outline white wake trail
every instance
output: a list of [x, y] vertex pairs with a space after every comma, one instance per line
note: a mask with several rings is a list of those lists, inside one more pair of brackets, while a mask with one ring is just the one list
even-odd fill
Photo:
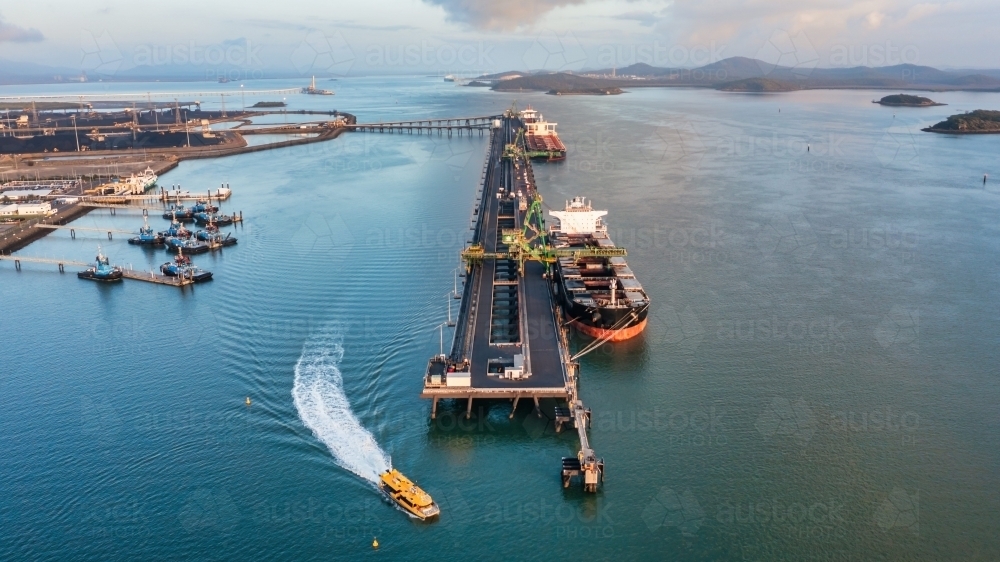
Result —
[[303, 422], [329, 449], [338, 465], [374, 483], [378, 481], [380, 474], [391, 467], [390, 458], [380, 447], [371, 433], [363, 427], [353, 412], [344, 392], [342, 376], [339, 366], [344, 352], [342, 344], [343, 336], [340, 328], [335, 325], [323, 329], [309, 338], [295, 367], [295, 375], [292, 392], [293, 400], [299, 415]]

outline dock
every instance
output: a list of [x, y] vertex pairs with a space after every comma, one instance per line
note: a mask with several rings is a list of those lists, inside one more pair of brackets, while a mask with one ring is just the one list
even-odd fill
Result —
[[415, 120], [391, 122], [348, 124], [342, 126], [346, 129], [359, 132], [394, 133], [421, 134], [425, 132], [429, 135], [437, 132], [438, 136], [446, 135], [450, 137], [456, 134], [460, 136], [464, 134], [472, 135], [473, 131], [478, 131], [481, 136], [492, 129], [495, 121], [501, 116], [476, 116], [472, 117]]
[[120, 229], [111, 229], [91, 227], [80, 227], [68, 225], [39, 224], [35, 227], [53, 230], [69, 230], [71, 238], [75, 239], [77, 230], [81, 231], [106, 233], [108, 240], [112, 240], [115, 233], [122, 234], [134, 234], [134, 232]]
[[[75, 260], [29, 256], [11, 255], [0, 255], [0, 261], [13, 261], [16, 270], [20, 272], [22, 263], [35, 263], [56, 265], [60, 273], [64, 273], [67, 265], [82, 267], [92, 267], [92, 263]], [[122, 267], [123, 278], [128, 279], [178, 287], [182, 287], [196, 283], [192, 279], [168, 276], [151, 272], [139, 271]]]
[[561, 310], [555, 300], [549, 268], [544, 259], [536, 259], [531, 255], [540, 242], [526, 239], [523, 233], [545, 233], [545, 226], [528, 152], [512, 150], [524, 125], [513, 110], [491, 125], [489, 150], [471, 220], [472, 237], [462, 255], [467, 271], [452, 349], [430, 359], [420, 397], [431, 400], [431, 418], [436, 418], [439, 399], [465, 400], [465, 417], [470, 418], [474, 399], [504, 399], [512, 401], [511, 418], [521, 399], [532, 400], [540, 417], [540, 399], [556, 399], [556, 430], [573, 425], [580, 436], [579, 455], [562, 459], [561, 472], [564, 487], [579, 476], [586, 492], [596, 492], [604, 472], [604, 460], [598, 458], [589, 443], [590, 411], [584, 406], [577, 389], [579, 367], [571, 356]]
[[193, 280], [185, 278], [168, 276], [151, 272], [138, 271], [130, 269], [123, 269], [123, 275], [125, 279], [129, 279], [148, 282], [158, 284], [182, 287], [189, 285], [194, 284]]

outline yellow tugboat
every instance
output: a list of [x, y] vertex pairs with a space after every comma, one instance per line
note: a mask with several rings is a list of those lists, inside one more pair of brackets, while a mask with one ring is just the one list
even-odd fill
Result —
[[391, 469], [383, 473], [380, 478], [379, 487], [388, 497], [409, 513], [422, 520], [428, 519], [439, 515], [440, 509], [430, 496], [396, 469]]

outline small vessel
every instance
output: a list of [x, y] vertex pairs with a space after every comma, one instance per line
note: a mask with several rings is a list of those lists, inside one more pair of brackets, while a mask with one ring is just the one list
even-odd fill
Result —
[[231, 246], [237, 244], [237, 238], [233, 237], [231, 233], [222, 234], [214, 223], [209, 223], [204, 230], [197, 231], [195, 235], [196, 239], [207, 243], [211, 249]]
[[159, 233], [154, 233], [152, 229], [144, 219], [144, 226], [140, 228], [138, 236], [133, 237], [128, 240], [128, 244], [139, 245], [159, 245], [164, 243], [165, 237]]
[[[555, 265], [557, 297], [571, 325], [583, 333], [592, 337], [609, 341], [623, 341], [640, 334], [646, 326], [650, 300], [622, 256], [604, 257], [589, 256], [585, 257], [560, 257]], [[601, 219], [608, 211], [595, 211], [584, 197], [574, 197], [562, 211], [548, 211], [560, 224], [550, 226], [551, 242], [558, 249], [586, 248], [607, 249], [618, 248], [607, 235], [607, 227]]]
[[430, 496], [396, 469], [390, 469], [381, 474], [378, 486], [391, 500], [412, 515], [422, 520], [428, 519], [439, 515], [440, 509]]
[[213, 223], [219, 226], [227, 226], [233, 224], [235, 221], [235, 217], [228, 215], [222, 215], [206, 212], [198, 212], [193, 215], [193, 218], [196, 223], [200, 225], [205, 225]]
[[132, 174], [121, 182], [126, 186], [127, 193], [139, 195], [143, 194], [155, 185], [158, 177], [150, 166], [145, 169], [145, 170], [138, 174]]
[[108, 257], [104, 256], [100, 247], [99, 247], [95, 266], [88, 269], [77, 274], [80, 279], [90, 280], [102, 282], [116, 282], [123, 280], [123, 271], [120, 267], [110, 265]]
[[159, 232], [158, 235], [164, 238], [168, 238], [172, 237], [185, 239], [190, 238], [192, 234], [190, 230], [186, 229], [179, 221], [172, 221], [170, 227], [165, 231]]
[[195, 210], [185, 208], [185, 206], [181, 204], [178, 204], [169, 206], [168, 210], [163, 213], [162, 218], [170, 220], [184, 222], [190, 222], [194, 220]]
[[211, 204], [210, 202], [202, 200], [197, 200], [195, 205], [190, 208], [190, 211], [195, 214], [200, 213], [214, 213], [218, 212], [219, 208]]
[[445, 76], [444, 77], [444, 81], [447, 82], [455, 82], [456, 80], [455, 76], [450, 74]]
[[168, 276], [185, 278], [193, 280], [195, 282], [202, 282], [212, 279], [213, 274], [208, 271], [202, 270], [192, 264], [190, 258], [180, 251], [173, 261], [164, 264], [160, 266], [161, 273]]
[[302, 93], [306, 94], [315, 95], [336, 95], [332, 90], [318, 89], [316, 86], [315, 76], [313, 76], [310, 86], [302, 88]]
[[194, 255], [208, 252], [211, 249], [207, 243], [189, 238], [185, 239], [170, 237], [165, 240], [168, 251], [180, 253], [183, 252]]

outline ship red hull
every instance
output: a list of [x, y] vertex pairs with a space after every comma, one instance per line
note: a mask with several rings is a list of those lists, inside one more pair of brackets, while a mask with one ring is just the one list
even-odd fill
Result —
[[596, 339], [601, 339], [608, 338], [608, 341], [616, 342], [630, 339], [640, 334], [645, 328], [647, 323], [647, 319], [643, 319], [640, 323], [618, 330], [609, 330], [588, 325], [578, 320], [571, 321], [571, 325], [581, 332]]

